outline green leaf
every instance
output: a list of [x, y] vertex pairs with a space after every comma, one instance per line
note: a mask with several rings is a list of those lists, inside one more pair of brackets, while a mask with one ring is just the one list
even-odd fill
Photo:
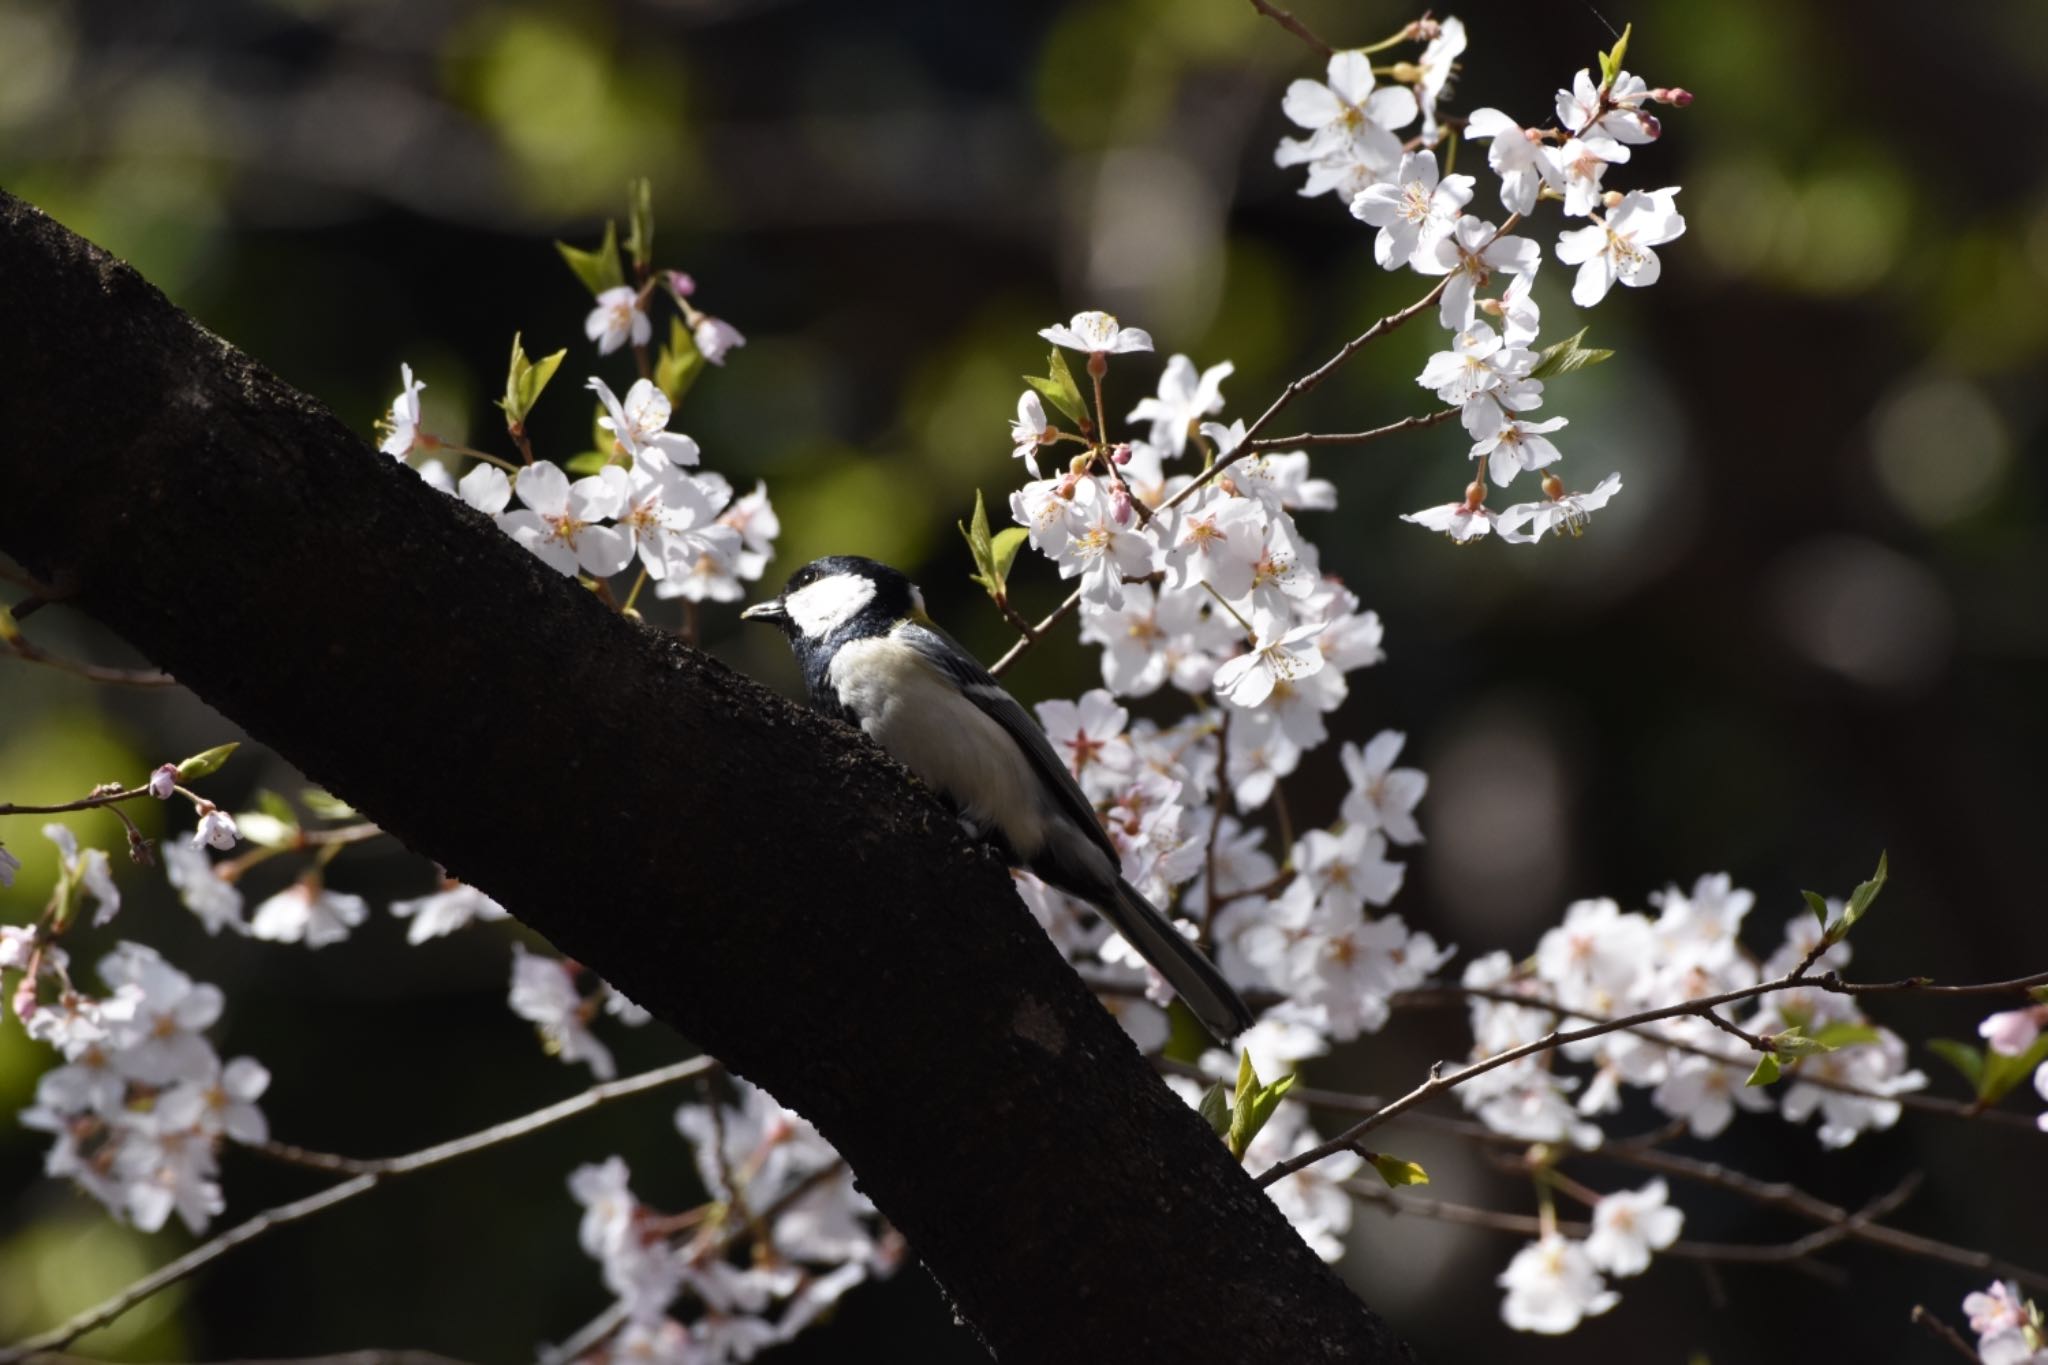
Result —
[[1953, 1039], [1937, 1038], [1928, 1040], [1926, 1045], [1929, 1050], [1951, 1064], [1963, 1077], [1974, 1093], [1980, 1089], [1985, 1067], [1984, 1051], [1969, 1043]]
[[506, 414], [510, 424], [523, 425], [534, 404], [566, 356], [566, 348], [535, 362], [525, 354], [519, 333], [515, 335], [504, 396], [496, 402]]
[[183, 782], [211, 775], [222, 767], [230, 756], [239, 746], [239, 742], [231, 742], [207, 749], [180, 762], [176, 770], [179, 781]]
[[1827, 1051], [1879, 1042], [1882, 1036], [1880, 1030], [1871, 1025], [1845, 1022], [1840, 1022], [1824, 1026], [1812, 1039]]
[[1977, 1098], [1984, 1104], [1994, 1104], [2031, 1076], [2038, 1067], [2048, 1060], [2048, 1034], [2044, 1034], [2024, 1053], [2013, 1057], [1989, 1048], [1984, 1055], [1982, 1074], [1977, 1084]]
[[1837, 940], [1846, 935], [1867, 911], [1883, 887], [1888, 878], [1888, 854], [1881, 853], [1879, 863], [1872, 878], [1858, 885], [1849, 899], [1844, 911]]
[[1025, 380], [1047, 400], [1078, 425], [1087, 425], [1089, 421], [1086, 406], [1061, 350], [1054, 347], [1049, 358], [1049, 378], [1025, 376]]
[[1000, 601], [1003, 593], [1002, 578], [995, 572], [990, 532], [983, 495], [977, 488], [974, 510], [969, 523], [956, 523], [968, 545], [977, 571], [970, 579], [984, 587], [991, 597]]
[[1774, 1083], [1780, 1078], [1781, 1072], [1779, 1061], [1776, 1055], [1767, 1053], [1760, 1058], [1752, 1072], [1745, 1082], [1746, 1086], [1764, 1086]]
[[299, 822], [297, 814], [286, 799], [280, 794], [268, 789], [259, 789], [255, 796], [256, 804], [259, 811], [286, 826], [297, 827]]
[[696, 345], [692, 333], [679, 317], [671, 317], [668, 342], [660, 349], [654, 372], [655, 383], [669, 399], [672, 406], [679, 405], [684, 395], [706, 368], [705, 358]]
[[1295, 1083], [1296, 1077], [1292, 1072], [1270, 1085], [1260, 1083], [1247, 1049], [1241, 1054], [1235, 1102], [1226, 1139], [1235, 1158], [1241, 1161], [1256, 1135], [1270, 1119], [1282, 1099]]
[[1012, 526], [995, 533], [991, 546], [991, 555], [994, 571], [998, 581], [1006, 587], [1008, 574], [1020, 549], [1029, 537], [1026, 528]]
[[579, 476], [585, 476], [595, 474], [611, 463], [611, 457], [600, 451], [587, 451], [570, 457], [564, 461], [562, 467], [567, 473]]
[[1797, 1059], [1837, 1050], [1835, 1045], [1824, 1042], [1820, 1038], [1806, 1035], [1801, 1026], [1795, 1025], [1771, 1036], [1769, 1040], [1773, 1045], [1775, 1057], [1780, 1061]]
[[1198, 1111], [1219, 1138], [1226, 1137], [1230, 1127], [1230, 1115], [1226, 1087], [1219, 1081], [1212, 1084], [1202, 1097]]
[[1579, 332], [1542, 350], [1528, 377], [1545, 380], [1556, 378], [1605, 361], [1615, 353], [1610, 349], [1586, 348], [1581, 344], [1588, 328], [1582, 328]]
[[1829, 912], [1825, 898], [1813, 891], [1802, 891], [1802, 895], [1808, 907], [1812, 912], [1823, 932], [1827, 929]]
[[651, 200], [651, 182], [643, 176], [628, 183], [629, 217], [629, 231], [625, 248], [638, 269], [643, 272], [651, 267], [653, 254], [654, 224]]
[[1623, 68], [1627, 48], [1632, 32], [1632, 23], [1626, 25], [1619, 39], [1611, 50], [1600, 54], [1600, 64], [1602, 75], [1602, 87], [1603, 91], [1611, 84]]
[[1428, 1174], [1420, 1165], [1389, 1154], [1375, 1154], [1371, 1159], [1371, 1164], [1386, 1184], [1393, 1188], [1430, 1183]]
[[625, 281], [619, 257], [615, 223], [608, 220], [602, 245], [595, 251], [584, 251], [559, 240], [555, 243], [564, 260], [593, 296], [623, 285]]
[[358, 813], [351, 805], [321, 788], [309, 787], [301, 791], [301, 800], [307, 809], [318, 818], [332, 820], [354, 819]]

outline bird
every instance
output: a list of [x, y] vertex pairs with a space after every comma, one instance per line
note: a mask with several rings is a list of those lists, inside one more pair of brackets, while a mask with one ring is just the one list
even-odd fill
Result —
[[1226, 1042], [1253, 1025], [1252, 1012], [1215, 966], [1121, 874], [1121, 861], [1092, 804], [1031, 715], [964, 649], [930, 620], [919, 588], [902, 572], [864, 556], [827, 556], [793, 572], [780, 596], [742, 610], [741, 619], [778, 626], [789, 640], [814, 707], [862, 730], [939, 796], [1013, 867], [1021, 867], [1092, 906], [1159, 972], [1211, 1033]]

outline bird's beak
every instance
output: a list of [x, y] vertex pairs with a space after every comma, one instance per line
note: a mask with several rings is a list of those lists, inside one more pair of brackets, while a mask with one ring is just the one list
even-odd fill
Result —
[[777, 624], [787, 621], [788, 617], [781, 599], [772, 599], [747, 608], [740, 613], [740, 619], [759, 621]]

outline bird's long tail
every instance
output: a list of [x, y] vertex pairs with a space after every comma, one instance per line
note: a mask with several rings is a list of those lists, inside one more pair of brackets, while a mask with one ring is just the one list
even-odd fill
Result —
[[1254, 1024], [1252, 1012], [1215, 966], [1126, 880], [1118, 877], [1114, 901], [1100, 907], [1116, 929], [1173, 988], [1203, 1024], [1220, 1041], [1227, 1042]]

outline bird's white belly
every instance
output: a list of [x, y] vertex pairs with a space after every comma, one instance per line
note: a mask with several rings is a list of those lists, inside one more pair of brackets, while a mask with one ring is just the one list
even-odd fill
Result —
[[847, 642], [834, 656], [827, 675], [841, 703], [853, 712], [866, 732], [925, 783], [954, 802], [978, 827], [999, 829], [1019, 856], [1028, 859], [1043, 845], [1046, 833], [1040, 781], [1028, 758], [1007, 731], [969, 700], [914, 648], [886, 637]]

